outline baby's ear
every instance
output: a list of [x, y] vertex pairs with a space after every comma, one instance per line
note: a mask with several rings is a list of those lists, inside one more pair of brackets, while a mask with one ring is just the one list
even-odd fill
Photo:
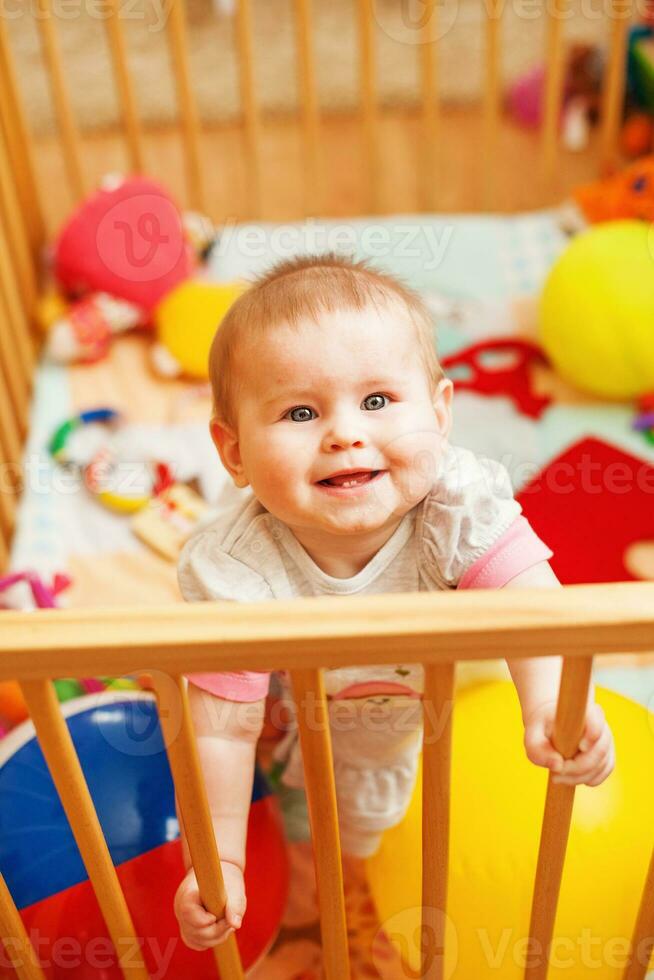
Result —
[[436, 390], [433, 401], [434, 410], [436, 415], [440, 431], [443, 437], [447, 439], [451, 430], [452, 420], [452, 408], [453, 386], [452, 381], [447, 378], [442, 378], [439, 383]]
[[212, 440], [220, 456], [222, 463], [230, 474], [236, 486], [242, 488], [248, 486], [249, 482], [245, 474], [241, 458], [238, 437], [234, 430], [219, 419], [215, 417], [210, 420], [210, 432]]

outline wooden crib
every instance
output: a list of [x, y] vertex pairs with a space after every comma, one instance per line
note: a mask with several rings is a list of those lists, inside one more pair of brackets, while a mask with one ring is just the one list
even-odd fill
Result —
[[[59, 146], [32, 133], [23, 109], [7, 24], [0, 18], [0, 569], [7, 565], [21, 482], [21, 452], [27, 429], [31, 385], [38, 345], [32, 323], [39, 286], [41, 249], [62, 213], [110, 164], [158, 173], [148, 160], [175, 136], [184, 162], [185, 202], [220, 221], [228, 210], [229, 193], [207, 179], [217, 140], [239, 138], [244, 193], [231, 216], [286, 218], [308, 215], [462, 208], [512, 209], [554, 201], [581, 169], [595, 173], [614, 158], [624, 83], [624, 49], [630, 9], [620, 0], [607, 3], [610, 43], [601, 126], [583, 166], [563, 159], [557, 139], [564, 64], [564, 0], [553, 0], [547, 15], [547, 81], [544, 119], [540, 136], [519, 137], [538, 166], [530, 176], [528, 201], [521, 181], [504, 177], [506, 154], [516, 148], [501, 119], [500, 38], [502, 2], [491, 0], [485, 5], [486, 52], [484, 94], [475, 114], [457, 122], [438, 96], [438, 44], [428, 34], [439, 5], [425, 1], [416, 53], [421, 79], [422, 103], [403, 123], [379, 108], [376, 97], [375, 11], [373, 0], [353, 2], [359, 42], [360, 108], [344, 125], [357, 129], [360, 154], [335, 167], [332, 120], [324, 118], [318, 103], [311, 26], [311, 0], [295, 0], [299, 110], [292, 119], [268, 120], [260, 112], [254, 79], [251, 1], [239, 0], [235, 19], [243, 118], [228, 132], [208, 131], [199, 118], [191, 80], [184, 0], [171, 0], [167, 31], [180, 115], [173, 134], [148, 130], [139, 120], [117, 1], [107, 0], [106, 34], [123, 121], [118, 131], [95, 139], [79, 132], [72, 110], [51, 0], [38, 0], [36, 14], [59, 131]], [[319, 893], [325, 977], [341, 980], [349, 975], [340, 853], [322, 667], [403, 660], [425, 664], [425, 694], [437, 713], [452, 699], [456, 660], [556, 655], [565, 657], [554, 741], [566, 758], [576, 753], [594, 654], [641, 654], [654, 650], [654, 583], [625, 583], [547, 591], [438, 593], [250, 604], [247, 617], [230, 604], [1, 614], [0, 627], [0, 680], [19, 679], [41, 744], [113, 940], [134, 936], [132, 923], [50, 678], [147, 673], [174, 678], [172, 685], [154, 681], [175, 784], [205, 904], [217, 913], [224, 905], [221, 876], [181, 675], [193, 671], [285, 668], [291, 670], [296, 701], [317, 695], [317, 725], [299, 718]], [[423, 924], [433, 937], [431, 948], [442, 949], [444, 940], [436, 910], [446, 910], [451, 727], [440, 738], [426, 740], [423, 771]], [[529, 933], [545, 950], [552, 936], [575, 789], [549, 781]], [[6, 886], [0, 878], [0, 925], [3, 937], [11, 937], [18, 977], [44, 977]], [[632, 945], [647, 955], [633, 956], [624, 980], [643, 980], [654, 943], [654, 857], [650, 865]], [[283, 142], [293, 143], [298, 179], [285, 177], [294, 194], [277, 196], [269, 163]], [[386, 178], [398, 132], [415, 153], [410, 192]], [[448, 171], [447, 156], [454, 137], [476, 140], [469, 154], [482, 162], [475, 182], [462, 184], [456, 159]], [[234, 938], [214, 950], [224, 980], [243, 976]], [[422, 976], [437, 980], [443, 976], [443, 956], [424, 961]], [[547, 957], [525, 970], [527, 980], [546, 980]], [[138, 955], [124, 976], [146, 979], [147, 972]], [[342, 174], [356, 170], [358, 185], [343, 196]], [[463, 194], [448, 198], [448, 178]], [[65, 174], [69, 197], [57, 186]]]

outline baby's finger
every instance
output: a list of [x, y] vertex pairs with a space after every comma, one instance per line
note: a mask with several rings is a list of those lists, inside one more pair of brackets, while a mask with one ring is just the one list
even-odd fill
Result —
[[600, 705], [595, 703], [588, 709], [585, 728], [580, 744], [581, 751], [587, 751], [593, 743], [597, 741], [607, 726], [606, 725], [604, 712]]
[[612, 736], [609, 729], [605, 728], [598, 740], [586, 751], [581, 751], [572, 759], [565, 762], [561, 775], [578, 775], [588, 773], [596, 769], [605, 762], [611, 750], [612, 744]]
[[597, 786], [608, 777], [615, 767], [615, 750], [613, 744], [608, 756], [603, 765], [599, 767], [598, 771], [594, 773], [585, 781], [588, 786]]
[[206, 949], [216, 945], [224, 940], [230, 932], [234, 931], [232, 927], [223, 919], [217, 923], [200, 929], [188, 930], [186, 933], [187, 938], [194, 944], [195, 948]]
[[184, 918], [189, 928], [200, 928], [212, 925], [216, 922], [216, 916], [211, 913], [203, 906], [199, 904], [194, 903], [187, 906], [183, 909]]
[[564, 762], [562, 755], [554, 748], [541, 727], [536, 728], [525, 730], [524, 744], [527, 756], [531, 762], [537, 765], [546, 767], [558, 772], [562, 769]]
[[610, 772], [614, 765], [615, 759], [613, 746], [611, 742], [607, 751], [603, 751], [591, 766], [582, 763], [585, 756], [580, 756], [573, 760], [567, 760], [573, 764], [565, 773], [551, 777], [553, 782], [570, 785], [584, 784], [589, 785], [598, 785]]

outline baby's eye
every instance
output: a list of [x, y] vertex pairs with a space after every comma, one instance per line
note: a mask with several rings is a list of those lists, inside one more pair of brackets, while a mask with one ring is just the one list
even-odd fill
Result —
[[378, 410], [384, 407], [388, 400], [386, 395], [379, 393], [368, 395], [362, 404], [367, 407], [367, 410], [373, 411]]
[[[315, 415], [314, 411], [306, 406], [296, 406], [287, 412], [284, 417], [296, 422], [302, 422], [311, 420]], [[306, 414], [299, 414], [304, 413]]]

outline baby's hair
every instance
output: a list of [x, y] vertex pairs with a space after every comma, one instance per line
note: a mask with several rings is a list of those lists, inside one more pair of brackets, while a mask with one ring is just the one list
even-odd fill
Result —
[[227, 313], [215, 335], [209, 357], [209, 375], [212, 387], [214, 416], [235, 431], [237, 419], [236, 407], [239, 391], [236, 354], [239, 346], [248, 340], [255, 340], [280, 323], [296, 326], [306, 318], [318, 322], [321, 314], [343, 310], [360, 311], [370, 305], [388, 307], [389, 303], [401, 307], [415, 327], [417, 341], [433, 395], [443, 375], [436, 353], [432, 319], [428, 309], [418, 294], [395, 277], [371, 267], [368, 262], [333, 253], [302, 256], [279, 262], [255, 280], [250, 288], [238, 298]]

